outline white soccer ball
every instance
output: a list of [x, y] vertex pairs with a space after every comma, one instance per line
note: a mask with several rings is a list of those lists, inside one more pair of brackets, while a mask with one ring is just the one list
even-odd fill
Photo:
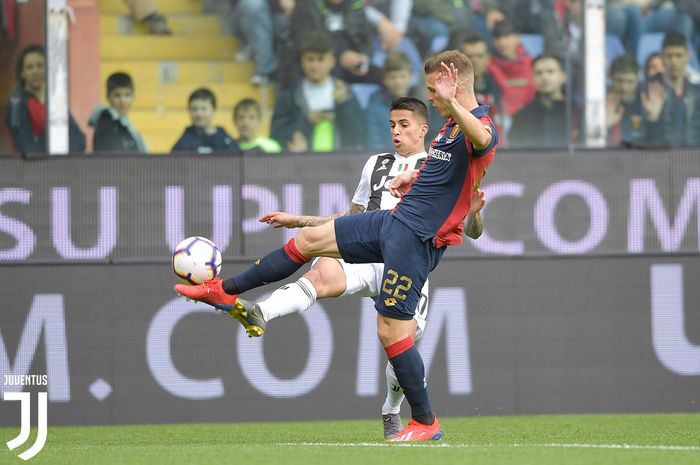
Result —
[[172, 255], [172, 262], [173, 270], [180, 280], [187, 284], [195, 285], [218, 276], [220, 274], [222, 265], [222, 259], [220, 251], [212, 241], [203, 237], [195, 236], [184, 239], [177, 245]]

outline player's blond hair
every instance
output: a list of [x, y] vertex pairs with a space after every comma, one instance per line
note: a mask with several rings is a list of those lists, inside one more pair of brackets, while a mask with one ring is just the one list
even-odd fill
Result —
[[473, 85], [474, 81], [474, 73], [473, 66], [469, 58], [463, 53], [458, 50], [453, 50], [444, 51], [427, 60], [424, 65], [424, 71], [426, 75], [442, 71], [441, 70], [441, 63], [443, 62], [447, 65], [453, 64], [458, 71], [460, 81], [466, 82]]

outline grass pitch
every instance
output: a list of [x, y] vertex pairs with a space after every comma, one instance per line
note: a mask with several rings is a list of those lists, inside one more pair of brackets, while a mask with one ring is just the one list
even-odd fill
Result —
[[[700, 465], [700, 414], [671, 414], [667, 415], [576, 415], [461, 418], [443, 417], [441, 422], [445, 431], [445, 440], [411, 445], [389, 444], [381, 440], [381, 421], [347, 421], [197, 424], [72, 427], [50, 427], [46, 447], [29, 462], [33, 465], [94, 464], [165, 464], [169, 465], [192, 464], [287, 464], [410, 465], [414, 464], [523, 465], [646, 465]], [[0, 465], [25, 463], [16, 456], [33, 443], [36, 431], [27, 443], [14, 451], [0, 448]], [[19, 428], [1, 428], [0, 435], [2, 442], [15, 438]]]

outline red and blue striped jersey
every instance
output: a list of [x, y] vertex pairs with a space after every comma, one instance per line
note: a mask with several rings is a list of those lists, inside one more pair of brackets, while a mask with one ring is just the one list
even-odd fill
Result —
[[498, 138], [496, 127], [488, 115], [488, 105], [481, 105], [470, 112], [485, 125], [491, 128], [492, 138], [490, 144], [484, 149], [477, 152], [453, 118], [448, 119], [440, 132], [432, 142], [426, 161], [420, 168], [418, 176], [393, 211], [394, 216], [408, 226], [423, 240], [433, 240], [435, 246], [456, 245], [462, 243], [463, 221], [469, 211], [471, 194], [477, 188], [494, 156]]

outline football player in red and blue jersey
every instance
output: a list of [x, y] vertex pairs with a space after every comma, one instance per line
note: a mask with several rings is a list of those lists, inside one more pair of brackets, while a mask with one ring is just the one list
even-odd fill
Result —
[[[488, 107], [477, 102], [473, 87], [474, 80], [472, 64], [464, 54], [453, 49], [439, 54], [425, 63], [428, 99], [448, 121], [432, 142], [427, 158], [421, 167], [395, 177], [389, 190], [402, 199], [393, 210], [379, 210], [341, 217], [316, 227], [303, 228], [283, 247], [268, 254], [243, 273], [223, 281], [219, 277], [197, 286], [175, 285], [175, 290], [183, 296], [219, 307], [230, 305], [232, 316], [240, 320], [249, 332], [262, 334], [265, 328], [256, 325], [257, 319], [237, 299], [239, 293], [288, 277], [313, 258], [319, 256], [341, 258], [350, 263], [385, 263], [382, 285], [376, 301], [378, 335], [410, 406], [412, 418], [404, 429], [390, 441], [399, 442], [437, 440], [442, 438], [443, 432], [429, 400], [423, 361], [412, 339], [414, 328], [413, 318], [423, 285], [429, 274], [438, 264], [448, 245], [456, 245], [462, 242], [463, 221], [469, 212], [471, 193], [477, 189], [494, 155], [498, 139], [496, 128], [488, 116]], [[425, 106], [420, 100], [406, 97], [393, 100], [391, 111], [396, 118], [419, 116], [428, 120]]]

